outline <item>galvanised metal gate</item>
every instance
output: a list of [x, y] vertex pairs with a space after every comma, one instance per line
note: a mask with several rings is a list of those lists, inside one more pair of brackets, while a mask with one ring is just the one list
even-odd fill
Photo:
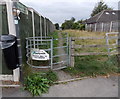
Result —
[[[69, 49], [68, 45], [69, 47], [68, 40], [69, 40], [68, 37], [56, 39], [54, 39], [50, 37], [28, 37], [30, 38], [26, 38], [26, 45], [27, 55], [26, 53], [27, 59], [27, 64], [32, 67], [35, 68], [41, 69], [46, 68], [52, 69], [53, 70], [57, 70], [65, 68], [69, 65]], [[49, 60], [44, 61], [32, 60], [31, 55], [31, 50], [33, 49], [38, 49], [46, 51], [49, 55], [50, 56]]]
[[113, 32], [109, 33], [106, 33], [106, 42], [108, 53], [109, 57], [111, 55], [118, 54], [118, 32]]

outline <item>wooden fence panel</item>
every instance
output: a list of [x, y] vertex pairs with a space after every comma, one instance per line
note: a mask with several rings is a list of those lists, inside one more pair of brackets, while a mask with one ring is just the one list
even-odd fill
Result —
[[115, 44], [107, 45], [107, 43], [106, 43], [103, 45], [99, 45], [95, 44], [91, 45], [76, 45], [75, 42], [77, 40], [89, 40], [87, 39], [95, 40], [99, 40], [99, 39], [103, 40], [107, 40], [118, 39], [118, 37], [116, 36], [111, 36], [107, 37], [72, 37], [70, 41], [71, 43], [70, 44], [70, 48], [71, 52], [70, 50], [70, 56], [71, 66], [74, 67], [74, 60], [75, 62], [74, 56], [78, 56], [91, 55], [104, 55], [117, 54], [118, 53], [117, 50], [115, 52], [111, 52], [105, 51], [107, 52], [100, 52], [102, 51], [98, 52], [80, 52], [82, 53], [75, 52], [75, 49], [84, 48], [88, 48], [86, 49], [91, 48], [106, 48], [107, 49], [111, 47], [116, 47], [117, 48], [118, 47], [116, 43], [116, 46]]
[[88, 24], [86, 25], [86, 29], [87, 31], [100, 32], [118, 32], [118, 28], [120, 27], [118, 24], [120, 23], [120, 21], [113, 21], [105, 23], [100, 23]]

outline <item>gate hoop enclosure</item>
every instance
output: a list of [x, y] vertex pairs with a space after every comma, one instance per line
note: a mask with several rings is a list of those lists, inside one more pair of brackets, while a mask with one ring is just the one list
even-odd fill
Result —
[[[69, 60], [69, 49], [68, 45], [69, 47], [68, 41], [69, 43], [68, 39], [69, 41], [68, 37], [56, 39], [54, 39], [51, 37], [28, 37], [30, 38], [26, 38], [26, 50], [27, 64], [33, 68], [42, 69], [46, 69], [59, 70], [67, 67], [68, 66], [70, 61]], [[34, 63], [31, 57], [31, 50], [33, 49], [38, 49], [46, 51], [49, 55], [49, 60], [45, 61], [36, 61], [37, 65], [35, 64]], [[63, 46], [56, 45], [58, 46], [54, 46], [55, 42], [60, 40], [61, 39], [65, 40], [66, 44], [65, 46], [61, 45]], [[67, 50], [62, 53], [58, 53], [59, 49], [63, 49]], [[62, 57], [65, 56], [65, 58], [61, 60], [60, 61], [60, 57]], [[44, 64], [45, 62], [45, 65], [42, 65], [42, 63]], [[38, 63], [40, 62], [41, 64]]]

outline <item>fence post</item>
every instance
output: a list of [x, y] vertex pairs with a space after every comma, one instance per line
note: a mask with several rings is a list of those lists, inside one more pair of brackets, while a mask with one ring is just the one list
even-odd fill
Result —
[[86, 23], [85, 28], [85, 30], [88, 31], [88, 25]]
[[74, 55], [74, 47], [73, 49], [74, 43], [74, 41], [71, 37], [69, 41], [70, 47], [69, 45], [70, 49], [69, 47], [70, 53], [70, 66], [73, 67], [74, 67], [75, 62], [74, 57], [73, 53]]
[[71, 65], [71, 37], [69, 37], [69, 65]]
[[110, 52], [109, 43], [109, 39], [108, 35], [110, 35], [106, 33], [106, 42], [108, 54], [108, 56], [110, 56]]
[[111, 20], [110, 27], [110, 33], [112, 31], [112, 27], [113, 23]]
[[92, 31], [92, 25], [90, 23], [90, 31]]
[[104, 23], [102, 23], [101, 33], [102, 32], [104, 31]]
[[67, 55], [68, 60], [67, 64], [69, 67], [70, 62], [69, 53], [69, 38], [68, 33], [66, 33], [67, 37], [67, 53], [68, 57]]
[[53, 68], [53, 39], [51, 39], [51, 71]]
[[97, 23], [95, 23], [95, 33], [97, 29]]

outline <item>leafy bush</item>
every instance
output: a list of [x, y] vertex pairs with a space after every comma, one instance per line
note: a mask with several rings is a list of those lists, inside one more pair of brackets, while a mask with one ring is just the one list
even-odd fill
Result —
[[58, 79], [58, 78], [55, 72], [54, 72], [50, 70], [50, 71], [45, 72], [41, 72], [30, 74], [32, 75], [27, 76], [24, 82], [24, 87], [25, 85], [24, 89], [29, 91], [29, 93], [30, 91], [33, 96], [38, 96], [42, 94], [43, 93], [49, 92], [48, 91], [48, 90], [51, 84], [52, 86], [53, 82], [57, 81]]
[[33, 96], [38, 96], [42, 94], [43, 93], [49, 92], [48, 91], [48, 90], [50, 86], [49, 86], [52, 82], [53, 81], [49, 80], [39, 73], [35, 73], [27, 77], [26, 78], [24, 84], [25, 85], [24, 89], [29, 91], [29, 93], [30, 91]]

